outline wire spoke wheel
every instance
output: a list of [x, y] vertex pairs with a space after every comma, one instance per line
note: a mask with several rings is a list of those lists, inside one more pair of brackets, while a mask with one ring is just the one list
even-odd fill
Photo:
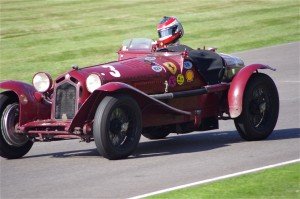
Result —
[[279, 111], [279, 98], [277, 89], [275, 84], [271, 78], [265, 74], [260, 73], [256, 73], [251, 76], [246, 86], [243, 98], [243, 105], [242, 112], [240, 116], [234, 119], [235, 125], [241, 137], [246, 140], [261, 140], [267, 138], [273, 131], [277, 122]]
[[23, 145], [28, 141], [28, 137], [25, 136], [20, 134], [16, 133], [16, 127], [18, 123], [19, 115], [19, 105], [16, 103], [13, 104], [8, 106], [7, 107], [4, 111], [3, 115], [1, 119], [2, 133], [3, 137], [8, 144], [12, 146], [19, 147]]
[[16, 127], [18, 126], [19, 118], [19, 105], [16, 101], [16, 99], [2, 93], [0, 95], [0, 120], [1, 118], [0, 127], [1, 131], [0, 138], [0, 153], [2, 157], [9, 159], [14, 159], [19, 158], [25, 155], [32, 147], [33, 143], [26, 135], [20, 134], [16, 132]]
[[140, 109], [138, 105], [134, 99], [126, 95], [116, 95], [114, 96], [106, 96], [98, 106], [94, 120], [93, 129], [93, 134], [97, 148], [98, 152], [104, 157], [110, 159], [120, 159], [125, 158], [132, 154], [136, 147], [140, 139], [141, 133], [141, 114]]
[[125, 145], [129, 141], [132, 139], [133, 133], [132, 129], [134, 129], [134, 127], [135, 123], [133, 122], [134, 118], [132, 117], [134, 117], [130, 112], [130, 110], [126, 110], [126, 107], [119, 107], [115, 109], [112, 112], [109, 122], [109, 137], [112, 144], [116, 147], [120, 148]]
[[270, 97], [267, 92], [266, 88], [262, 85], [257, 86], [259, 87], [254, 88], [252, 98], [249, 105], [249, 116], [250, 121], [255, 128], [259, 128], [266, 124], [267, 121], [270, 116]]

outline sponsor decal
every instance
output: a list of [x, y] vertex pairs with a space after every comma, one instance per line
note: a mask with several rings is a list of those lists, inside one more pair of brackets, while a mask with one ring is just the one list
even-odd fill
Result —
[[185, 76], [185, 77], [187, 81], [188, 82], [192, 82], [194, 79], [194, 72], [191, 70], [187, 70]]
[[188, 61], [184, 61], [183, 66], [184, 64], [184, 68], [189, 70], [190, 69], [191, 69], [193, 65], [192, 66], [192, 62]]
[[157, 72], [161, 72], [162, 71], [162, 67], [157, 65], [153, 65], [152, 68], [153, 71]]
[[179, 85], [183, 85], [185, 80], [184, 76], [182, 74], [178, 74], [177, 77], [177, 84]]
[[156, 60], [156, 57], [152, 57], [148, 56], [150, 57], [145, 57], [144, 60], [147, 61], [152, 61]]
[[168, 81], [169, 86], [171, 87], [175, 87], [176, 85], [176, 77], [174, 76], [170, 76], [169, 80]]
[[164, 66], [174, 75], [176, 74], [177, 70], [177, 68], [174, 63], [170, 62], [167, 62], [163, 63], [163, 65]]

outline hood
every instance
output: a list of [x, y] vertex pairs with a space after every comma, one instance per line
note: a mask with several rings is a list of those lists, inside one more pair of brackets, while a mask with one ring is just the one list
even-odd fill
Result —
[[[133, 58], [125, 60], [106, 63], [72, 70], [57, 78], [56, 83], [60, 82], [67, 74], [79, 81], [83, 85], [85, 86], [85, 82], [87, 78], [90, 74], [97, 74], [101, 79], [103, 85], [109, 82], [121, 82], [126, 83], [148, 93], [155, 93], [164, 91], [164, 83], [168, 76], [169, 76], [182, 68], [183, 59], [181, 54], [177, 53], [173, 53], [166, 57], [166, 53], [159, 53], [141, 57]], [[165, 64], [171, 63], [174, 67], [174, 71], [166, 69]]]

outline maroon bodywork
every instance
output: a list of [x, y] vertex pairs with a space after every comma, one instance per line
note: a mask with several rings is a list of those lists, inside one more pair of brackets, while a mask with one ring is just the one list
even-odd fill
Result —
[[[139, 106], [142, 114], [142, 128], [156, 126], [173, 125], [187, 123], [194, 123], [193, 130], [205, 130], [210, 128], [201, 128], [201, 124], [205, 119], [210, 118], [216, 119], [224, 117], [224, 113], [227, 117], [236, 118], [241, 114], [242, 109], [243, 93], [248, 80], [253, 73], [260, 69], [273, 69], [265, 65], [257, 64], [247, 66], [240, 70], [233, 78], [231, 82], [229, 81], [213, 85], [207, 85], [202, 77], [194, 67], [187, 69], [184, 67], [183, 63], [187, 56], [186, 52], [181, 53], [161, 52], [153, 52], [153, 48], [149, 50], [133, 51], [119, 51], [119, 61], [78, 69], [74, 69], [62, 75], [55, 80], [52, 89], [49, 91], [48, 96], [37, 92], [34, 87], [28, 84], [16, 81], [6, 81], [0, 83], [0, 88], [5, 89], [6, 94], [12, 94], [18, 96], [20, 108], [20, 114], [17, 133], [24, 133], [39, 140], [46, 140], [66, 138], [81, 138], [88, 142], [92, 137], [92, 126], [95, 113], [99, 104], [105, 96], [121, 93], [128, 95], [135, 99]], [[76, 89], [76, 110], [74, 118], [70, 118], [66, 120], [59, 118], [55, 118], [56, 102], [56, 89], [65, 82], [73, 85]], [[205, 89], [206, 93], [178, 98], [174, 99], [162, 100], [155, 99], [152, 95], [180, 92], [199, 89], [201, 88]], [[102, 86], [90, 94], [86, 88], [86, 79], [92, 72], [101, 76]], [[183, 81], [177, 79], [180, 73], [184, 76]], [[189, 81], [187, 81], [187, 71], [189, 71]], [[216, 125], [212, 125], [211, 129], [219, 127]], [[165, 65], [170, 63], [169, 67]]]
[[23, 82], [15, 81], [5, 81], [0, 83], [0, 88], [6, 90], [4, 93], [16, 95], [18, 97], [20, 109], [19, 125], [21, 126], [31, 121], [37, 120], [41, 120], [50, 118], [51, 110], [51, 105], [47, 103], [41, 103], [41, 94], [37, 92], [33, 86], [29, 84]]

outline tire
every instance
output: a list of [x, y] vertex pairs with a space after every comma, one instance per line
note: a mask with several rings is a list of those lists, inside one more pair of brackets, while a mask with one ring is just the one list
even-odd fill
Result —
[[135, 100], [128, 96], [124, 95], [116, 95], [114, 96], [107, 96], [102, 100], [97, 109], [94, 120], [93, 129], [93, 134], [96, 146], [98, 151], [103, 157], [111, 160], [120, 159], [126, 158], [133, 153], [137, 146], [139, 142], [141, 135], [141, 125], [142, 121], [141, 116], [141, 112], [139, 107]]
[[162, 139], [166, 138], [170, 133], [164, 129], [163, 128], [155, 127], [149, 127], [151, 128], [147, 128], [143, 130], [142, 135], [147, 138], [151, 140]]
[[0, 127], [1, 131], [0, 138], [0, 153], [1, 157], [9, 159], [16, 159], [21, 157], [25, 155], [31, 148], [33, 144], [34, 143], [30, 140], [29, 140], [27, 136], [18, 134], [15, 133], [15, 126], [18, 122], [19, 116], [19, 106], [18, 102], [17, 102], [8, 96], [3, 94], [0, 94]]
[[271, 78], [267, 75], [262, 73], [254, 73], [250, 78], [246, 86], [243, 98], [243, 106], [242, 112], [240, 116], [234, 119], [234, 122], [237, 130], [242, 138], [249, 141], [262, 140], [267, 138], [273, 131], [276, 125], [278, 117], [279, 111], [279, 98], [277, 89], [275, 84]]

